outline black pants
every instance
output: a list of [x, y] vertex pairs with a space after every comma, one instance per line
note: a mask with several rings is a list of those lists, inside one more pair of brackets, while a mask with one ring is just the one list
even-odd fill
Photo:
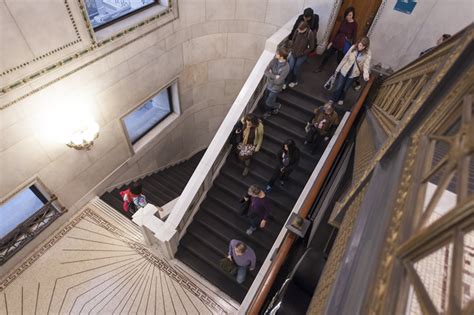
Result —
[[307, 134], [305, 140], [309, 142], [307, 143], [312, 143], [312, 148], [311, 152], [312, 154], [316, 153], [316, 152], [321, 144], [324, 146], [325, 144], [326, 146], [326, 141], [323, 139], [327, 136], [322, 135], [317, 131], [315, 127], [311, 127], [310, 131]]
[[325, 51], [323, 54], [323, 58], [320, 65], [321, 68], [326, 64], [331, 56], [335, 53], [336, 53], [337, 64], [339, 64], [342, 60], [344, 56], [343, 52], [342, 51], [335, 48], [333, 47], [335, 46], [331, 46], [331, 48], [325, 50]]
[[274, 170], [273, 174], [267, 185], [273, 187], [274, 184], [277, 179], [279, 178], [282, 180], [287, 180], [292, 171], [293, 170], [285, 170], [282, 174], [281, 170], [280, 172], [281, 166], [277, 166]]
[[308, 143], [317, 143], [323, 140], [324, 138], [325, 137], [321, 135], [314, 126], [311, 126], [309, 131], [307, 133], [305, 139]]

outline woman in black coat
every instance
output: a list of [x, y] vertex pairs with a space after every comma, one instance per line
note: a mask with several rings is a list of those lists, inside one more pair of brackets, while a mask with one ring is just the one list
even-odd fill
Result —
[[292, 171], [297, 167], [299, 161], [300, 155], [300, 151], [296, 146], [294, 140], [288, 139], [282, 144], [282, 148], [277, 154], [278, 164], [275, 168], [273, 175], [267, 184], [266, 189], [267, 192], [270, 192], [275, 182], [279, 177], [280, 183], [283, 187], [285, 179], [287, 180]]

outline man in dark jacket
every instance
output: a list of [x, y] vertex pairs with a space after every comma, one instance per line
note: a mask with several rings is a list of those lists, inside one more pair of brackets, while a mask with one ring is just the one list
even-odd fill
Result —
[[278, 95], [282, 90], [285, 80], [289, 72], [289, 66], [287, 60], [288, 54], [286, 50], [282, 49], [278, 49], [274, 59], [270, 62], [266, 69], [264, 74], [267, 79], [267, 85], [265, 105], [265, 110], [264, 117], [265, 119], [269, 117], [273, 114], [278, 114], [281, 104], [277, 103], [276, 99]]
[[306, 8], [303, 14], [298, 17], [288, 38], [291, 39], [302, 21], [306, 22], [311, 30], [312, 30], [313, 34], [315, 37], [315, 43], [317, 43], [317, 39], [316, 37], [319, 27], [319, 18], [318, 14], [314, 14], [314, 10], [310, 8]]
[[[286, 83], [292, 88], [298, 84], [299, 75], [301, 66], [307, 59], [310, 52], [314, 50], [315, 44], [314, 37], [313, 33], [306, 22], [301, 22], [296, 31], [291, 39], [292, 43], [291, 52], [289, 56], [288, 61], [290, 68], [290, 72], [286, 79]], [[285, 89], [285, 85], [283, 88]]]

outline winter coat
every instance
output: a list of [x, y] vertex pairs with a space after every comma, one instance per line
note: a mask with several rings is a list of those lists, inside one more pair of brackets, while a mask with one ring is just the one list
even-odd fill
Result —
[[[354, 44], [346, 54], [342, 60], [339, 64], [336, 69], [336, 73], [339, 72], [346, 77], [352, 66], [352, 71], [350, 74], [350, 78], [355, 78], [361, 76], [360, 70], [362, 70], [364, 80], [369, 81], [369, 74], [371, 58], [371, 53], [369, 48], [364, 52], [360, 52], [359, 59], [357, 56], [359, 52]], [[355, 63], [357, 57], [357, 60], [357, 66]]]

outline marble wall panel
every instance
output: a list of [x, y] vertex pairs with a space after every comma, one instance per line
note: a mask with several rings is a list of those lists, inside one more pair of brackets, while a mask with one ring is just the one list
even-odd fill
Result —
[[258, 59], [261, 53], [263, 52], [266, 38], [262, 36], [250, 34], [241, 33], [237, 34], [228, 34], [227, 57], [234, 58]]
[[221, 33], [247, 33], [248, 31], [248, 21], [242, 20], [231, 20], [229, 21], [225, 20], [227, 21], [218, 21], [218, 32]]
[[179, 79], [180, 84], [179, 88], [183, 90], [187, 90], [195, 85], [201, 84], [208, 81], [208, 63], [206, 62], [201, 63], [189, 66], [186, 66], [180, 74]]
[[267, 23], [255, 22], [252, 21], [248, 23], [248, 33], [263, 36], [267, 38], [277, 31], [278, 27], [273, 25], [265, 24]]
[[0, 31], [0, 54], [0, 72], [4, 71], [11, 68], [19, 65], [26, 61], [34, 59], [34, 55], [24, 38], [5, 2], [1, 1], [0, 4], [0, 29], [3, 31]]
[[219, 33], [218, 29], [220, 21], [207, 21], [207, 22], [194, 25], [191, 27], [192, 37], [193, 38], [200, 37], [206, 35], [214, 34]]
[[42, 0], [41, 2], [30, 0], [5, 0], [6, 5], [14, 18], [16, 24], [20, 30], [33, 54], [39, 56], [62, 46], [77, 39], [77, 36], [69, 16], [65, 5], [54, 0]]
[[39, 176], [44, 184], [53, 191], [58, 191], [69, 182], [73, 180], [76, 176], [92, 165], [92, 162], [87, 153], [88, 152], [70, 149], [58, 158], [39, 171]]
[[208, 62], [208, 78], [209, 82], [230, 79], [241, 79], [243, 75], [244, 59], [230, 58], [228, 59], [221, 59], [213, 60]]
[[187, 0], [178, 2], [179, 8], [179, 19], [173, 22], [173, 26], [175, 31], [191, 26], [205, 22], [206, 18], [206, 5], [205, 0]]
[[225, 95], [232, 96], [237, 96], [240, 91], [242, 87], [245, 82], [245, 80], [226, 80], [225, 83], [225, 89], [224, 91]]
[[206, 16], [206, 20], [230, 20], [235, 18], [236, 6], [236, 0], [205, 0]]
[[124, 142], [126, 138], [123, 132], [122, 124], [119, 120], [115, 120], [104, 126], [101, 126], [100, 131], [99, 138], [94, 141], [94, 150], [86, 152], [92, 163], [94, 163], [102, 158], [108, 152], [113, 148], [120, 142]]
[[32, 178], [41, 168], [46, 167], [51, 162], [47, 155], [36, 140], [31, 137], [17, 143], [1, 153], [0, 154], [0, 168], [2, 173], [0, 177], [0, 196], [5, 196], [12, 192], [28, 179]]
[[240, 19], [256, 21], [263, 22], [265, 19], [268, 2], [268, 0], [261, 0], [257, 1], [251, 0], [237, 0], [236, 5], [236, 19]]
[[293, 0], [289, 1], [285, 0], [268, 0], [268, 6], [267, 6], [265, 22], [274, 25], [281, 26], [288, 22], [292, 18], [296, 15], [302, 13], [303, 9], [304, 0]]
[[19, 142], [27, 138], [31, 135], [32, 131], [30, 128], [30, 126], [22, 122], [19, 122], [3, 129], [2, 128], [0, 139], [0, 152], [4, 151]]
[[224, 58], [226, 54], [227, 42], [227, 34], [213, 34], [193, 39], [187, 42], [183, 43], [183, 47], [184, 63], [185, 66], [199, 63], [205, 61], [213, 60], [215, 59]]

